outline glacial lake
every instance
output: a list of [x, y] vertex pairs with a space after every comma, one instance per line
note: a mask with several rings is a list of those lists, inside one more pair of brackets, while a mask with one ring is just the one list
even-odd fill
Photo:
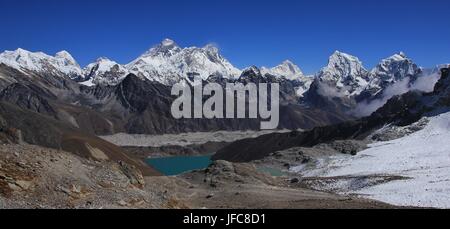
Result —
[[207, 156], [178, 156], [172, 157], [154, 158], [150, 158], [146, 160], [147, 164], [148, 164], [162, 173], [167, 176], [172, 176], [182, 174], [190, 171], [204, 169], [208, 167], [212, 163], [211, 158], [212, 154]]
[[260, 172], [270, 175], [274, 177], [281, 177], [285, 175], [285, 174], [282, 170], [270, 167], [259, 167], [258, 170]]

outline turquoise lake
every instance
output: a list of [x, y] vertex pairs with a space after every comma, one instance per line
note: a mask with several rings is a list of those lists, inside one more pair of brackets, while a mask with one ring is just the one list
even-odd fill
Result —
[[167, 176], [172, 176], [177, 175], [194, 170], [198, 170], [207, 168], [212, 162], [211, 159], [211, 155], [206, 156], [181, 156], [171, 157], [155, 158], [151, 158], [146, 160], [147, 164], [148, 164], [162, 173]]
[[281, 177], [285, 175], [283, 171], [279, 169], [268, 167], [261, 167], [257, 169], [259, 170], [257, 171], [259, 171], [266, 174], [276, 177]]

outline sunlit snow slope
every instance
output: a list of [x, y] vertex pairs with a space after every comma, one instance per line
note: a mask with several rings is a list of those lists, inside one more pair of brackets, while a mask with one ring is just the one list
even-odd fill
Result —
[[354, 157], [338, 157], [332, 158], [327, 170], [320, 170], [310, 171], [306, 176], [319, 176], [330, 177], [364, 175], [398, 175], [411, 178], [411, 179], [400, 180], [361, 189], [355, 193], [367, 197], [396, 205], [403, 206], [433, 207], [440, 208], [450, 208], [450, 112], [430, 118], [429, 124], [422, 130], [408, 136], [392, 141], [373, 144], [366, 150]]

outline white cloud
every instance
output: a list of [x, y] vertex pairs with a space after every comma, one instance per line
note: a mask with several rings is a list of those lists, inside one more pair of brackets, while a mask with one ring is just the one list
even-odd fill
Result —
[[415, 90], [425, 92], [432, 92], [436, 83], [437, 83], [440, 78], [440, 74], [436, 72], [426, 75], [420, 75], [416, 81], [412, 84], [410, 84], [410, 79], [406, 78], [400, 81], [395, 83], [384, 90], [381, 98], [370, 102], [366, 101], [359, 103], [352, 113], [357, 116], [362, 117], [368, 116], [386, 104], [388, 100], [395, 96], [404, 94], [410, 91]]

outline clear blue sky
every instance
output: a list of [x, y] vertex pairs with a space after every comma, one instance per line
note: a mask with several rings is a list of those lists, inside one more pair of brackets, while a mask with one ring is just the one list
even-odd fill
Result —
[[181, 46], [202, 46], [210, 42], [217, 44], [225, 57], [238, 67], [242, 68], [250, 65], [273, 66], [286, 59], [290, 59], [295, 62], [307, 73], [313, 73], [326, 64], [329, 55], [337, 49], [358, 56], [369, 69], [381, 59], [402, 50], [422, 66], [432, 66], [436, 64], [450, 62], [450, 0], [319, 0], [311, 1], [289, 0], [255, 1], [249, 0], [171, 1], [155, 0], [151, 1], [135, 0], [0, 0], [1, 25], [0, 40], [0, 50], [13, 50], [19, 47], [33, 51], [42, 51], [51, 54], [63, 49], [68, 50], [83, 66], [101, 56], [106, 56], [121, 63], [127, 63], [164, 38], [172, 38]]

